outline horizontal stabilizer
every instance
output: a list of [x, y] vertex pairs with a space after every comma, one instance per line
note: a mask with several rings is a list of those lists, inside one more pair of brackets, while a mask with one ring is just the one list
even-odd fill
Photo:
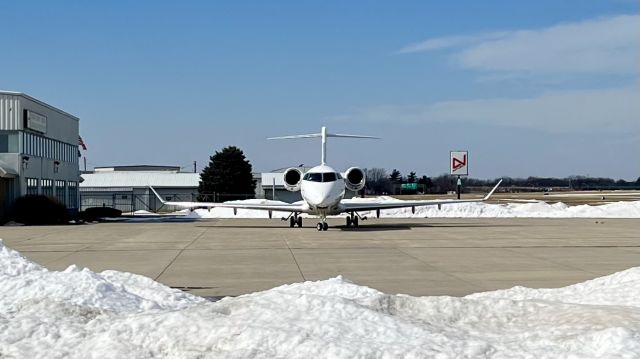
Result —
[[320, 133], [305, 134], [274, 137], [266, 138], [269, 140], [293, 139], [316, 138], [321, 138], [322, 140], [321, 164], [326, 164], [326, 146], [327, 138], [331, 137], [338, 138], [370, 139], [379, 139], [379, 137], [371, 136], [360, 135], [346, 134], [336, 134], [328, 133], [325, 126], [323, 126]]
[[[316, 133], [314, 134], [308, 134], [294, 135], [274, 137], [266, 138], [269, 140], [292, 139], [316, 138], [320, 138], [323, 137], [321, 133]], [[325, 137], [346, 138], [353, 138], [376, 139], [380, 139], [380, 137], [360, 135], [344, 134], [335, 134], [327, 133]]]

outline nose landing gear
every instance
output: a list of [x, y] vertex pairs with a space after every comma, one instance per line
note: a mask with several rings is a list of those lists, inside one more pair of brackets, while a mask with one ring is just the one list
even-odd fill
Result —
[[326, 218], [321, 218], [322, 222], [317, 223], [316, 227], [318, 231], [327, 231], [329, 227], [327, 221], [326, 223]]

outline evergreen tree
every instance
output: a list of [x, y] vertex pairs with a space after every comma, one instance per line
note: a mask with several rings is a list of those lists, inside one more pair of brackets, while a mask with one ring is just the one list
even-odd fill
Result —
[[407, 177], [407, 182], [410, 183], [416, 183], [417, 176], [415, 171], [414, 173], [413, 170]]
[[[219, 153], [217, 150], [214, 155], [210, 157], [209, 165], [201, 172], [198, 192], [199, 190], [199, 201], [225, 201], [250, 198], [254, 198], [256, 184], [252, 174], [252, 166], [245, 156], [242, 150], [234, 146], [229, 146], [222, 149]], [[215, 193], [218, 198], [212, 198]]]
[[425, 193], [427, 193], [430, 188], [433, 187], [433, 183], [431, 179], [425, 175], [424, 175], [419, 179], [418, 179], [417, 183], [421, 185], [424, 192]]
[[389, 177], [389, 178], [393, 183], [397, 183], [401, 182], [402, 178], [401, 174], [397, 169], [393, 169]]

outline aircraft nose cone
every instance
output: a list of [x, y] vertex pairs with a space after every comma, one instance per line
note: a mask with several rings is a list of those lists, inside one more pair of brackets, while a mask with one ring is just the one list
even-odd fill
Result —
[[325, 207], [331, 204], [331, 199], [329, 194], [326, 194], [316, 193], [311, 199], [314, 205], [321, 207]]

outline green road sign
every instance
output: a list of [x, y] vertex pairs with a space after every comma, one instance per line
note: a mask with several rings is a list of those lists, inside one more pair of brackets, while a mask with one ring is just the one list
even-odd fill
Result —
[[418, 184], [416, 183], [404, 183], [406, 184], [401, 184], [401, 189], [406, 190], [417, 190], [418, 186]]

